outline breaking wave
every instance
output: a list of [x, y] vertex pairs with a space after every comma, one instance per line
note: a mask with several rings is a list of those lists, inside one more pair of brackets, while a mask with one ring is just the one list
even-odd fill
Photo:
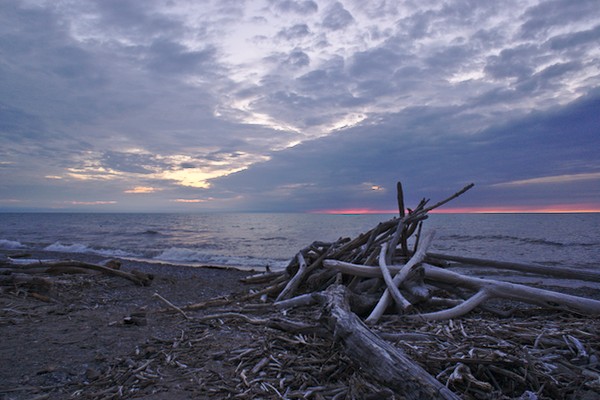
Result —
[[4, 239], [0, 239], [0, 248], [3, 249], [9, 249], [7, 250], [16, 249], [22, 249], [27, 247], [21, 243], [17, 241], [8, 240]]
[[79, 243], [69, 244], [63, 244], [59, 242], [56, 242], [52, 244], [45, 247], [44, 250], [49, 251], [55, 252], [72, 253], [80, 253], [100, 255], [106, 257], [134, 257], [139, 255], [119, 249], [98, 249], [90, 247], [84, 244]]

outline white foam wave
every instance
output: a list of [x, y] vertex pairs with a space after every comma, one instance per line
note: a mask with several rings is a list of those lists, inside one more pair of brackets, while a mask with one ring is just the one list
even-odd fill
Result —
[[187, 262], [200, 262], [207, 261], [207, 255], [199, 251], [191, 249], [185, 248], [177, 248], [173, 247], [163, 251], [158, 255], [153, 258], [162, 261]]
[[21, 243], [17, 241], [8, 240], [4, 239], [0, 239], [0, 248], [3, 249], [21, 249], [27, 247]]
[[49, 251], [61, 252], [72, 253], [88, 253], [92, 251], [89, 247], [83, 244], [75, 243], [76, 244], [65, 245], [59, 242], [56, 242], [44, 248], [44, 250]]
[[59, 242], [56, 242], [44, 248], [44, 250], [48, 251], [70, 253], [81, 253], [94, 254], [103, 256], [108, 257], [131, 257], [140, 256], [137, 254], [118, 249], [97, 249], [91, 248], [84, 244], [78, 243], [70, 244], [66, 245]]

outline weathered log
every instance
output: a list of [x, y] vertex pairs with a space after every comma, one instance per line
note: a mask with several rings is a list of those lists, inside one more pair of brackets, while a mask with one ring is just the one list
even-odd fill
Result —
[[[427, 250], [433, 238], [434, 232], [433, 230], [430, 234], [425, 237], [420, 248], [419, 249], [396, 276], [394, 276], [392, 284], [397, 287], [401, 285], [402, 283], [421, 262], [425, 256]], [[390, 290], [386, 289], [377, 305], [366, 320], [369, 323], [376, 323], [383, 314], [391, 302]]]
[[[476, 290], [481, 293], [476, 300], [481, 301], [485, 300], [485, 297], [495, 297], [509, 299], [550, 308], [568, 311], [582, 315], [600, 315], [600, 301], [591, 299], [523, 285], [500, 281], [466, 276], [434, 266], [428, 265], [424, 265], [425, 276], [427, 280], [438, 281], [448, 284], [465, 287]], [[420, 315], [425, 318], [430, 318], [425, 314]], [[435, 316], [430, 319], [436, 319]]]
[[436, 253], [427, 253], [427, 259], [459, 262], [463, 264], [511, 270], [569, 279], [576, 279], [588, 281], [600, 282], [600, 271], [593, 270], [554, 266], [546, 266], [535, 264], [497, 261], [493, 260], [442, 254]]
[[381, 247], [381, 251], [379, 259], [379, 264], [382, 275], [386, 284], [387, 289], [391, 296], [394, 300], [401, 311], [408, 309], [412, 304], [401, 294], [393, 280], [393, 279], [387, 267], [385, 260], [387, 245], [385, 242]]
[[373, 378], [393, 390], [407, 400], [430, 399], [458, 400], [460, 398], [438, 381], [397, 348], [374, 333], [351, 311], [345, 298], [345, 288], [341, 285], [332, 285], [324, 293], [327, 299], [326, 308], [330, 315], [329, 326], [335, 336], [343, 345], [346, 353], [362, 370]]
[[122, 277], [131, 281], [141, 286], [149, 286], [154, 277], [152, 274], [147, 274], [134, 270], [132, 272], [128, 272], [99, 265], [72, 260], [64, 260], [66, 261], [48, 262], [39, 262], [12, 266], [12, 271], [23, 271], [31, 269], [38, 270], [36, 269], [45, 268], [45, 273], [59, 273], [63, 271], [71, 273], [76, 272], [73, 268], [77, 268], [83, 271], [97, 271], [107, 275]]
[[293, 278], [289, 281], [285, 287], [279, 294], [276, 301], [280, 301], [289, 298], [294, 294], [301, 282], [304, 278], [307, 272], [307, 265], [302, 252], [298, 252], [297, 257], [299, 266], [298, 270]]
[[[478, 292], [483, 289], [488, 297], [503, 298], [560, 310], [565, 310], [582, 315], [600, 315], [600, 301], [538, 288], [506, 282], [467, 276], [429, 265], [424, 265], [425, 279], [433, 283], [438, 282], [455, 286], [465, 287]], [[366, 277], [381, 277], [381, 271], [377, 268], [347, 263], [334, 260], [326, 260], [323, 266], [348, 274]], [[391, 273], [399, 273], [405, 266], [388, 266]], [[468, 304], [479, 302], [484, 297], [482, 293]], [[430, 318], [425, 314], [420, 315], [425, 318]], [[434, 315], [431, 319], [437, 319]]]

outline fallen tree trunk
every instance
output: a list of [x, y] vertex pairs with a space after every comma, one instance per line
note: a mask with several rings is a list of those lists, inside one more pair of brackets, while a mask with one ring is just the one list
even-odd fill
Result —
[[341, 285], [332, 285], [323, 293], [326, 298], [326, 308], [330, 314], [329, 325], [335, 336], [344, 346], [347, 355], [368, 374], [374, 379], [384, 384], [404, 398], [409, 400], [430, 399], [456, 400], [460, 398], [438, 381], [398, 349], [371, 331], [350, 309], [345, 297], [345, 287]]

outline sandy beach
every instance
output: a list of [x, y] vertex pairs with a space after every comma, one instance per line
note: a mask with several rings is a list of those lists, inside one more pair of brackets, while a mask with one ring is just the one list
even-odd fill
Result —
[[[319, 336], [289, 333], [269, 327], [263, 321], [273, 321], [273, 309], [261, 308], [259, 299], [253, 300], [255, 311], [234, 300], [263, 287], [240, 282], [251, 273], [232, 269], [179, 267], [136, 262], [123, 262], [122, 271], [137, 270], [155, 276], [150, 286], [138, 286], [128, 280], [94, 273], [52, 276], [53, 286], [44, 299], [36, 298], [25, 290], [3, 286], [0, 297], [0, 399], [103, 399], [126, 398], [160, 399], [225, 398], [274, 398], [311, 398], [365, 398], [365, 393], [374, 398], [398, 398], [390, 391], [371, 383], [342, 353], [338, 346]], [[577, 332], [597, 332], [598, 324], [594, 318], [574, 318], [561, 312], [541, 311], [525, 307], [507, 320], [478, 311], [456, 321], [423, 324], [385, 318], [378, 329], [434, 375], [441, 373], [444, 361], [430, 348], [435, 347], [450, 354], [450, 347], [459, 353], [467, 346], [488, 348], [510, 354], [524, 351], [518, 335], [528, 331], [526, 340], [536, 341], [544, 335], [556, 347], [556, 340]], [[578, 286], [572, 283], [557, 290], [600, 298], [597, 285]], [[596, 333], [594, 337], [584, 336], [588, 362], [592, 371], [597, 364], [596, 347], [599, 338]], [[181, 307], [217, 299], [214, 303], [182, 315], [164, 302]], [[600, 398], [598, 388], [585, 386], [578, 393], [588, 399]], [[305, 315], [303, 310], [279, 316], [302, 320], [319, 319], [318, 315]], [[96, 256], [78, 254], [77, 260], [92, 263], [101, 263], [107, 260]], [[399, 335], [418, 333], [417, 342], [398, 340]], [[485, 398], [466, 395], [460, 398], [504, 399], [501, 394], [491, 392]], [[41, 252], [30, 254], [32, 258], [47, 259], [58, 255]], [[520, 277], [540, 285], [541, 278]], [[569, 379], [570, 373], [559, 370], [561, 379]], [[515, 344], [508, 348], [505, 342], [515, 340]], [[515, 392], [524, 391], [516, 382]], [[63, 258], [72, 258], [73, 254], [62, 254]], [[426, 336], [430, 342], [420, 343]], [[562, 393], [558, 385], [555, 394]]]
[[[142, 355], [157, 350], [156, 343], [172, 343], [186, 336], [185, 320], [180, 314], [169, 312], [157, 312], [167, 307], [165, 303], [153, 296], [156, 292], [173, 303], [181, 306], [239, 293], [245, 293], [253, 287], [239, 283], [241, 278], [248, 275], [247, 271], [217, 268], [192, 268], [128, 262], [123, 264], [122, 270], [137, 270], [155, 275], [152, 284], [146, 287], [138, 286], [124, 279], [93, 274], [64, 275], [53, 277], [55, 283], [48, 294], [49, 301], [42, 301], [12, 288], [1, 288], [0, 303], [0, 392], [0, 399], [20, 399], [111, 398], [110, 392], [104, 395], [90, 383], [112, 368], [116, 368], [121, 362], [133, 362]], [[142, 395], [138, 393], [122, 394], [127, 397], [189, 399], [188, 378], [176, 374], [177, 364], [173, 364], [174, 372], [161, 371], [169, 376], [167, 386], [149, 390]], [[213, 339], [207, 338], [203, 343], [203, 352], [208, 353], [216, 348], [223, 351], [235, 348], [251, 338], [245, 338], [243, 332], [218, 328], [218, 336]], [[77, 255], [78, 260], [94, 263], [104, 261], [100, 257]], [[31, 256], [42, 259], [56, 257], [56, 254], [35, 253]], [[168, 388], [168, 396], [161, 396]], [[133, 314], [133, 323], [127, 323]], [[66, 259], [74, 256], [65, 254]]]

